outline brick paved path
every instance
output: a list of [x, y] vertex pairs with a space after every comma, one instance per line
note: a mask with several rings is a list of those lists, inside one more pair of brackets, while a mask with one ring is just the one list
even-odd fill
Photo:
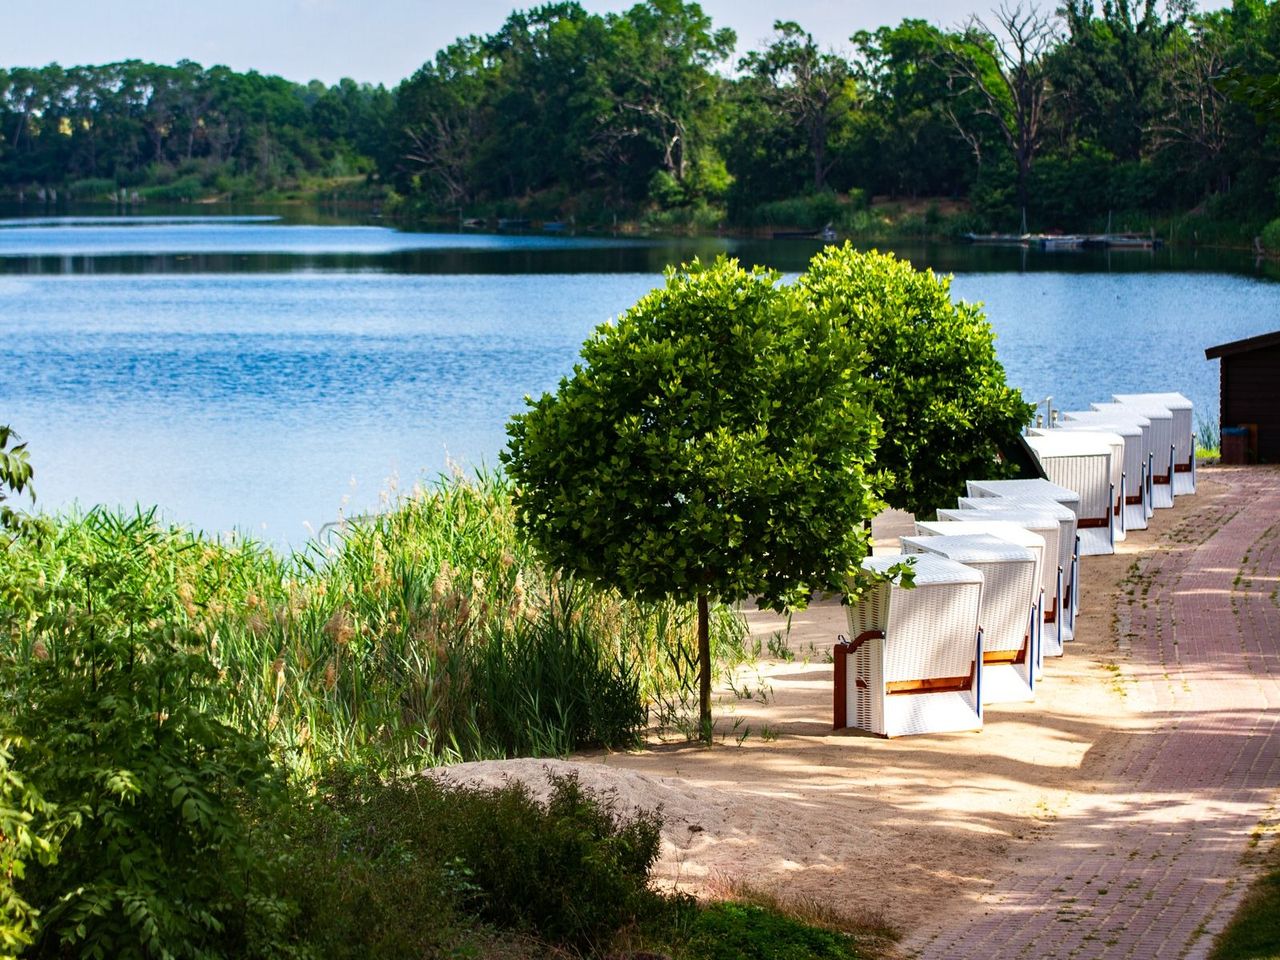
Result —
[[1119, 596], [1117, 611], [1126, 699], [1140, 722], [1098, 745], [1081, 771], [1095, 789], [1065, 813], [975, 908], [905, 944], [909, 955], [950, 960], [1010, 958], [1203, 958], [1237, 905], [1245, 885], [1241, 859], [1260, 820], [1266, 817], [1280, 790], [1280, 469], [1243, 468], [1212, 471], [1226, 493], [1197, 495], [1195, 509], [1176, 525], [1154, 521], [1159, 548], [1143, 554], [1133, 577], [1133, 594]]

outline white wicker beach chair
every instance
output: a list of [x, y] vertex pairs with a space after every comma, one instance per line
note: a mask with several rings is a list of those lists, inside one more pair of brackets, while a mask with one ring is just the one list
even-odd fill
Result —
[[984, 704], [1033, 700], [1038, 667], [1035, 596], [1039, 591], [1035, 556], [1029, 550], [988, 534], [906, 536], [901, 539], [903, 553], [911, 554], [933, 554], [973, 567], [983, 574], [982, 598], [979, 613], [979, 626], [983, 639], [982, 700]]
[[[974, 518], [962, 520], [915, 521], [916, 536], [955, 536], [986, 534], [1029, 551], [1034, 557], [1033, 623], [1036, 670], [1035, 678], [1039, 680], [1043, 674], [1043, 647], [1046, 557], [1051, 565], [1056, 568], [1056, 554], [1047, 553], [1045, 537], [1013, 521]], [[1056, 575], [1048, 578], [1056, 586]], [[1056, 642], [1055, 647], [1060, 649], [1061, 644]]]
[[962, 503], [981, 503], [981, 507], [965, 506], [955, 509], [941, 509], [937, 511], [938, 521], [1006, 521], [1015, 523], [1042, 537], [1045, 542], [1045, 562], [1041, 570], [1044, 599], [1042, 606], [1044, 627], [1040, 649], [1042, 657], [1063, 656], [1064, 643], [1074, 638], [1074, 617], [1072, 587], [1074, 544], [1074, 516], [1070, 510], [1056, 503], [1031, 499], [997, 498], [963, 498]]
[[[1066, 639], [1073, 639], [1075, 618], [1079, 608], [1078, 580], [1081, 554], [1077, 512], [1065, 503], [1043, 496], [1012, 492], [1000, 497], [962, 497], [957, 500], [959, 509], [971, 508], [988, 512], [1014, 505], [1024, 506], [1048, 513], [1058, 521], [1060, 532], [1057, 545], [1058, 561], [1064, 572], [1063, 600], [1065, 604], [1062, 626]], [[1045, 484], [1049, 481], [1037, 480], [1027, 482]]]
[[1075, 491], [1080, 495], [1078, 522], [1081, 555], [1097, 555], [1113, 553], [1117, 530], [1114, 508], [1118, 493], [1113, 475], [1113, 460], [1123, 455], [1123, 439], [1113, 434], [1088, 434], [1065, 431], [1051, 436], [1026, 436], [1026, 442], [1037, 456], [1043, 469], [1051, 481]]
[[[978, 626], [983, 580], [982, 572], [942, 557], [926, 554], [915, 557], [915, 588], [880, 583], [847, 609], [850, 638], [835, 645], [834, 728], [853, 726], [885, 737], [977, 729], [982, 727], [982, 638]], [[905, 559], [905, 554], [870, 556], [863, 561], [864, 569], [882, 571]]]
[[1145, 529], [1152, 512], [1150, 505], [1150, 421], [1137, 415], [1127, 416], [1121, 413], [1112, 414], [1096, 411], [1073, 411], [1064, 414], [1064, 419], [1054, 425], [1054, 429], [1083, 430], [1102, 430], [1120, 435], [1124, 441], [1124, 505], [1122, 513], [1124, 530]]
[[[1061, 437], [1075, 435], [1104, 440], [1110, 448], [1111, 515], [1108, 519], [1112, 549], [1115, 542], [1126, 539], [1127, 533], [1126, 516], [1123, 507], [1128, 494], [1128, 474], [1125, 469], [1127, 448], [1124, 435], [1116, 430], [1108, 430], [1096, 425], [1084, 425], [1073, 421], [1070, 426], [1061, 424], [1049, 429], [1035, 428], [1028, 430], [1028, 437]], [[1141, 440], [1141, 432], [1133, 432], [1135, 458], [1142, 456], [1138, 445]], [[1064, 470], [1059, 463], [1056, 469]]]
[[1055, 501], [1071, 509], [1078, 519], [1081, 515], [1080, 494], [1074, 490], [1050, 480], [1036, 478], [1032, 479], [966, 480], [967, 497], [1034, 497]]
[[1142, 404], [1155, 403], [1162, 404], [1169, 409], [1172, 415], [1172, 440], [1174, 451], [1173, 493], [1177, 495], [1194, 494], [1196, 490], [1196, 471], [1194, 425], [1194, 410], [1192, 402], [1182, 394], [1175, 392], [1158, 392], [1134, 394], [1117, 394], [1112, 397], [1117, 402], [1128, 404]]
[[1110, 413], [1123, 413], [1144, 417], [1150, 424], [1151, 461], [1149, 467], [1149, 478], [1151, 485], [1151, 507], [1157, 509], [1173, 507], [1172, 477], [1175, 465], [1175, 448], [1173, 442], [1173, 414], [1167, 407], [1159, 404], [1124, 404], [1108, 402], [1090, 404], [1094, 411]]

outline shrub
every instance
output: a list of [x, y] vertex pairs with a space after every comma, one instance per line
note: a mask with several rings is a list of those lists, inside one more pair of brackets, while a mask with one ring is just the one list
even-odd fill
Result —
[[70, 182], [67, 189], [68, 194], [78, 200], [85, 201], [101, 201], [106, 199], [117, 190], [116, 182], [109, 178], [86, 178]]
[[[293, 771], [308, 773], [338, 762], [368, 762], [391, 770], [516, 753], [558, 753], [591, 745], [628, 746], [644, 723], [646, 702], [660, 703], [659, 721], [682, 726], [697, 687], [682, 653], [696, 629], [693, 611], [676, 603], [640, 604], [546, 571], [517, 533], [509, 483], [497, 475], [468, 480], [450, 478], [399, 499], [388, 513], [347, 526], [331, 542], [285, 558], [252, 541], [212, 539], [157, 523], [153, 511], [124, 516], [101, 510], [62, 518], [44, 542], [25, 537], [0, 556], [0, 634], [28, 656], [38, 641], [56, 654], [66, 638], [35, 631], [33, 617], [73, 619], [89, 606], [101, 613], [123, 606], [140, 611], [139, 622], [159, 621], [192, 632], [237, 692], [226, 706], [233, 724], [268, 741]], [[743, 657], [743, 620], [726, 607], [710, 611], [716, 663]], [[106, 554], [119, 558], [113, 577], [98, 576], [95, 565]], [[511, 688], [518, 679], [529, 686], [517, 696]]]
[[298, 930], [324, 956], [333, 958], [431, 956], [456, 948], [476, 916], [495, 927], [581, 950], [602, 949], [619, 929], [663, 910], [666, 901], [647, 887], [648, 873], [659, 852], [659, 818], [650, 812], [624, 819], [610, 801], [588, 795], [575, 777], [551, 777], [550, 799], [540, 804], [522, 784], [489, 789], [446, 785], [422, 777], [382, 781], [339, 774], [329, 779], [312, 805], [296, 808], [293, 818], [274, 833], [287, 838], [292, 852], [289, 883], [302, 903]]
[[12, 768], [12, 751], [18, 742], [11, 737], [0, 741], [0, 960], [11, 960], [31, 943], [39, 912], [21, 896], [15, 885], [24, 880], [28, 863], [34, 860], [46, 866], [56, 862], [62, 824], [55, 807], [46, 800]]
[[687, 955], [702, 960], [860, 960], [854, 940], [847, 935], [807, 925], [784, 915], [747, 904], [724, 902], [710, 905], [700, 912], [692, 926], [686, 948]]
[[1263, 229], [1261, 235], [1261, 241], [1264, 249], [1273, 254], [1280, 254], [1280, 218], [1276, 218], [1268, 223]]
[[6, 664], [0, 675], [4, 697], [3, 727], [19, 736], [13, 764], [55, 809], [63, 827], [56, 859], [29, 866], [16, 889], [39, 913], [39, 931], [31, 955], [224, 957], [251, 955], [255, 944], [275, 943], [272, 932], [288, 914], [287, 905], [271, 896], [266, 866], [249, 846], [241, 805], [270, 798], [280, 785], [263, 743], [222, 723], [226, 693], [208, 657], [187, 651], [196, 638], [172, 630], [135, 623], [120, 631], [113, 622], [118, 612], [86, 608], [72, 620], [42, 623], [44, 629], [66, 633], [75, 640]]

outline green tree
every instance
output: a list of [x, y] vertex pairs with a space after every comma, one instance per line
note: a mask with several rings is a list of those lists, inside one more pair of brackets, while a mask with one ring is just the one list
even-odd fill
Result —
[[996, 357], [993, 331], [978, 306], [951, 300], [950, 279], [914, 269], [909, 262], [879, 252], [862, 253], [848, 245], [828, 248], [813, 259], [797, 284], [817, 315], [846, 329], [866, 349], [870, 401], [885, 432], [875, 455], [877, 493], [891, 506], [924, 517], [962, 493], [967, 478], [1001, 476], [1000, 447], [1013, 441], [1034, 412], [1005, 381], [1004, 370]]
[[811, 163], [811, 188], [816, 191], [825, 190], [832, 163], [829, 154], [830, 140], [839, 124], [846, 120], [854, 102], [854, 90], [848, 63], [837, 54], [821, 52], [811, 36], [796, 22], [778, 21], [774, 23], [775, 39], [765, 50], [749, 52], [739, 63], [739, 69], [754, 78], [757, 96], [770, 106], [784, 126], [799, 133]]
[[779, 285], [779, 274], [721, 259], [710, 265], [695, 263], [667, 272], [666, 283], [589, 338], [573, 374], [511, 421], [504, 462], [516, 483], [519, 521], [551, 564], [631, 597], [697, 601], [702, 736], [710, 738], [710, 660], [707, 601], [738, 602], [752, 595], [763, 608], [803, 607], [813, 590], [838, 590], [868, 550], [863, 522], [877, 511], [865, 472], [880, 430], [863, 398], [861, 349], [840, 318], [806, 309], [795, 289]]

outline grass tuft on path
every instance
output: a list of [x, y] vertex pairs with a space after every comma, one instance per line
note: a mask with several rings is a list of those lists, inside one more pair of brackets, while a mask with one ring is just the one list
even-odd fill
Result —
[[1276, 842], [1267, 856], [1268, 870], [1253, 883], [1232, 920], [1216, 941], [1210, 960], [1280, 960], [1280, 842]]

